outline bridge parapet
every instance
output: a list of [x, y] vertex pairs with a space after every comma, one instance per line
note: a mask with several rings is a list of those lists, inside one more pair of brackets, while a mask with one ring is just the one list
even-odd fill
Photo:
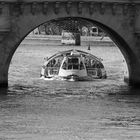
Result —
[[10, 12], [9, 12], [10, 14], [14, 12], [18, 12], [21, 14], [23, 13], [25, 6], [30, 5], [31, 11], [34, 14], [32, 11], [36, 10], [39, 4], [40, 5], [42, 6], [42, 10], [45, 14], [47, 12], [45, 12], [48, 8], [48, 4], [53, 3], [54, 5], [54, 12], [58, 13], [59, 12], [55, 12], [61, 7], [61, 4], [65, 3], [66, 7], [67, 13], [69, 13], [71, 5], [73, 4], [77, 4], [77, 8], [80, 15], [81, 12], [80, 12], [82, 8], [83, 7], [88, 6], [90, 14], [94, 13], [90, 11], [93, 11], [99, 9], [102, 14], [109, 8], [113, 9], [112, 10], [113, 15], [114, 14], [118, 12], [120, 13], [122, 11], [123, 14], [127, 14], [129, 12], [127, 11], [132, 11], [133, 8], [134, 10], [137, 5], [140, 5], [140, 1], [135, 1], [131, 2], [128, 0], [102, 0], [104, 1], [96, 0], [73, 0], [69, 1], [65, 0], [46, 0], [48, 1], [43, 0], [39, 1], [41, 0], [32, 1], [34, 0], [8, 0], [4, 1], [0, 0], [0, 16], [3, 12], [3, 9], [8, 5]]
[[111, 9], [113, 15], [119, 14], [127, 15], [128, 13], [132, 15], [130, 16], [133, 17], [136, 11], [136, 8], [139, 4], [140, 6], [140, 1], [134, 0], [133, 2], [129, 0], [90, 0], [74, 0], [69, 1], [65, 0], [46, 0], [48, 1], [42, 0], [35, 0], [37, 1], [31, 0], [6, 0], [4, 1], [0, 0], [0, 15], [5, 15], [5, 13], [3, 12], [6, 6], [7, 7], [8, 6], [9, 8], [7, 13], [9, 13], [11, 17], [12, 14], [19, 16], [21, 14], [23, 14], [27, 6], [30, 6], [30, 12], [34, 15], [37, 10], [37, 13], [40, 5], [40, 8], [44, 14], [47, 14], [48, 5], [53, 4], [54, 6], [54, 10], [55, 14], [58, 14], [60, 9], [62, 5], [60, 4], [65, 4], [67, 14], [70, 14], [70, 10], [72, 5], [75, 4], [77, 5], [77, 10], [79, 14], [81, 14], [84, 7], [87, 7], [89, 12], [89, 14], [93, 14], [94, 12], [98, 12], [98, 11], [102, 14], [103, 14], [110, 9]]
[[[69, 0], [71, 2], [77, 2], [81, 1], [86, 2], [110, 2], [113, 3], [111, 2], [115, 3], [113, 2], [122, 3], [140, 3], [140, 1], [138, 0]], [[33, 2], [47, 2], [45, 1], [50, 2], [56, 2], [56, 0], [0, 0], [0, 2], [24, 2], [28, 3]], [[61, 0], [57, 0], [57, 2], [68, 2], [68, 0]]]

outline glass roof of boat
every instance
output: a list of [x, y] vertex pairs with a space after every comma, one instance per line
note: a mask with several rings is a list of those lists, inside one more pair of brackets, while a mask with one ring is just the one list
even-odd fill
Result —
[[49, 58], [48, 57], [48, 61], [56, 57], [61, 56], [82, 56], [80, 55], [91, 57], [93, 59], [98, 60], [96, 61], [101, 61], [101, 59], [87, 52], [81, 51], [82, 50], [70, 49], [72, 50], [62, 51], [57, 53], [53, 55]]

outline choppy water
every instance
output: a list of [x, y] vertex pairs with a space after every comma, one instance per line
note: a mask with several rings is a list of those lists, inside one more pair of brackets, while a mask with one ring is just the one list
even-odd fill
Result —
[[[39, 80], [41, 66], [43, 63], [43, 58], [51, 55], [56, 51], [70, 49], [74, 47], [66, 46], [46, 45], [39, 43], [38, 45], [33, 42], [29, 44], [24, 43], [17, 50], [12, 60], [9, 72], [9, 88], [1, 90], [4, 94], [0, 96], [0, 139], [3, 140], [126, 140], [130, 139], [139, 140], [140, 138], [140, 91], [137, 89], [132, 89], [123, 82], [123, 73], [124, 67], [123, 58], [117, 47], [92, 47], [90, 52], [99, 57], [103, 58], [103, 62], [106, 68], [108, 77], [107, 79], [84, 82], [51, 81]], [[77, 47], [77, 49], [87, 50], [87, 46]]]

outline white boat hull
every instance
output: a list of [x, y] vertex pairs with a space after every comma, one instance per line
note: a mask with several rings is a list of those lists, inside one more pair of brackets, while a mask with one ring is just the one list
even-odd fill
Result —
[[71, 69], [73, 70], [68, 70], [60, 69], [59, 72], [58, 76], [62, 77], [66, 77], [70, 75], [75, 75], [79, 77], [82, 77], [87, 76], [87, 73], [85, 69], [83, 70], [75, 70]]

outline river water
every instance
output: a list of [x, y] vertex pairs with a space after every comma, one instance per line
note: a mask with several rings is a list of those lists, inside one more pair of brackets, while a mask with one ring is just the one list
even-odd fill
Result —
[[83, 45], [79, 47], [69, 46], [61, 46], [60, 42], [54, 43], [51, 42], [46, 44], [46, 41], [26, 40], [20, 46], [17, 50], [11, 62], [9, 73], [9, 89], [0, 89], [4, 94], [0, 96], [0, 140], [129, 140], [140, 140], [140, 90], [131, 88], [123, 81], [124, 59], [118, 48], [114, 46], [96, 46], [91, 44], [91, 49], [89, 52], [103, 59], [103, 63], [107, 72], [108, 78], [103, 80], [86, 81], [82, 82], [52, 81], [46, 81], [39, 79], [41, 67], [44, 57], [49, 56], [59, 51], [75, 48], [80, 50], [87, 51], [87, 45]]

